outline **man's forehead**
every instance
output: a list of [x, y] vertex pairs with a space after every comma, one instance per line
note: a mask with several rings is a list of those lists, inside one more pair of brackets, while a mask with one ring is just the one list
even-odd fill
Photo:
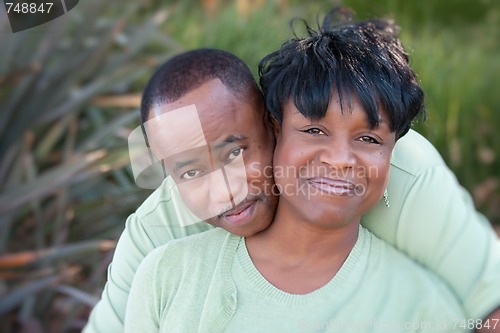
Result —
[[148, 111], [148, 116], [150, 119], [168, 112], [179, 111], [183, 111], [184, 106], [196, 105], [196, 108], [201, 119], [215, 113], [221, 112], [227, 115], [227, 110], [233, 105], [247, 102], [228, 89], [224, 83], [218, 79], [208, 80], [199, 86], [188, 91], [181, 96], [173, 100], [165, 101], [154, 104]]
[[197, 110], [195, 105], [193, 104], [160, 114], [149, 119], [144, 125], [145, 129], [151, 148], [159, 159], [163, 159], [169, 156], [175, 155], [181, 152], [195, 148], [202, 147], [207, 145]]
[[173, 156], [188, 156], [187, 152], [199, 151], [198, 148], [207, 147], [211, 150], [217, 151], [233, 143], [238, 143], [247, 139], [247, 136], [241, 133], [215, 133], [215, 137], [209, 142], [205, 135], [203, 127], [196, 105], [193, 104], [165, 112], [153, 117], [144, 124], [145, 130], [151, 147], [156, 156], [160, 159], [167, 158]]

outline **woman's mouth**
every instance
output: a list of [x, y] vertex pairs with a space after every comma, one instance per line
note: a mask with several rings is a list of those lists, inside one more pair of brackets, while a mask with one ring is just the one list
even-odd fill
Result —
[[307, 179], [308, 184], [315, 189], [321, 192], [329, 195], [342, 196], [351, 196], [356, 194], [356, 185], [352, 182], [348, 180], [342, 179], [336, 179], [321, 177], [316, 177]]

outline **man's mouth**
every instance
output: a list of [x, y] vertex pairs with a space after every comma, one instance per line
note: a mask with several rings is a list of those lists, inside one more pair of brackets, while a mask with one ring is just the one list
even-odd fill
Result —
[[237, 225], [245, 223], [253, 214], [257, 201], [258, 200], [252, 200], [248, 201], [244, 201], [233, 208], [217, 216], [222, 220], [229, 224], [233, 225]]
[[356, 194], [356, 185], [352, 182], [348, 180], [335, 178], [335, 179], [323, 177], [314, 177], [312, 178], [308, 178], [307, 181], [309, 185], [321, 192], [331, 195], [340, 196], [351, 196]]

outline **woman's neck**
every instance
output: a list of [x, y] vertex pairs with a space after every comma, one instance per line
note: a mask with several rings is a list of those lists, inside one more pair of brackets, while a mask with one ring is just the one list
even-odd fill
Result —
[[246, 245], [250, 256], [256, 267], [267, 280], [278, 288], [287, 292], [301, 294], [310, 292], [321, 287], [333, 278], [342, 265], [357, 241], [360, 219], [349, 221], [342, 221], [326, 225], [309, 221], [305, 218], [288, 209], [281, 209], [279, 206], [273, 222], [269, 228], [258, 234], [247, 238]]

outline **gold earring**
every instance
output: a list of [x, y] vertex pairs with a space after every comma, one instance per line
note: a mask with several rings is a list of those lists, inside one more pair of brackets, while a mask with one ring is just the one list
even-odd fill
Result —
[[384, 192], [383, 197], [385, 204], [385, 206], [389, 208], [390, 206], [389, 200], [388, 197], [388, 193], [387, 188]]

